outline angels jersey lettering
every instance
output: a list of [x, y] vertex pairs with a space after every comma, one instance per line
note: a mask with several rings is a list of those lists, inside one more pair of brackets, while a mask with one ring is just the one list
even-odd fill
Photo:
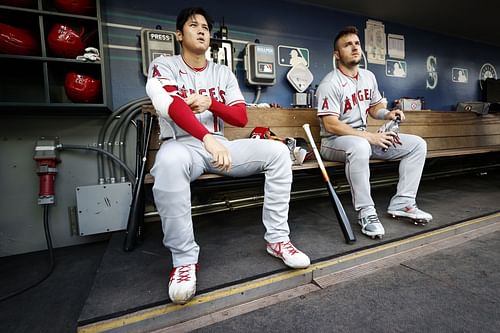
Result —
[[338, 69], [336, 69], [327, 74], [320, 84], [317, 91], [318, 97], [318, 107], [317, 114], [320, 119], [321, 131], [321, 137], [328, 137], [335, 135], [326, 131], [321, 120], [322, 117], [331, 115], [340, 118], [338, 119], [354, 128], [362, 129], [366, 129], [367, 117], [367, 110], [372, 106], [381, 102], [382, 97], [378, 89], [376, 80], [372, 72], [364, 69], [359, 69], [357, 77], [351, 77], [344, 74]]

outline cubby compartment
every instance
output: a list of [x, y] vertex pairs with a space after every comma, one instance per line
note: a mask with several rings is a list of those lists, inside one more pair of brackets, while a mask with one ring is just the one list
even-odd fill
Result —
[[21, 61], [14, 59], [0, 58], [0, 103], [18, 103], [22, 101], [24, 103], [42, 103], [47, 102], [46, 97], [45, 90], [39, 88], [44, 86], [44, 82], [43, 63], [26, 60]]
[[43, 27], [44, 26], [47, 54], [48, 57], [71, 59], [76, 59], [76, 57], [85, 53], [85, 48], [89, 47], [93, 47], [99, 50], [98, 23], [96, 20], [90, 20], [48, 15], [44, 17]]
[[[0, 110], [12, 110], [14, 106], [18, 109], [25, 107], [31, 111], [37, 108], [59, 112], [92, 108], [100, 112], [110, 110], [106, 79], [106, 61], [103, 57], [102, 33], [100, 17], [100, 5], [99, 0], [68, 1], [50, 0], [18, 1], [0, 0], [0, 29], [15, 30], [18, 26], [22, 41], [12, 45], [9, 40], [0, 43], [0, 80]], [[85, 53], [88, 46], [98, 50], [84, 59], [75, 59]], [[22, 52], [25, 45], [36, 45], [36, 52]], [[64, 83], [69, 72], [74, 73], [71, 85]], [[96, 59], [95, 54], [99, 53], [100, 59]], [[22, 39], [28, 40], [25, 44]], [[64, 86], [70, 86], [69, 90]]]
[[19, 8], [32, 9], [37, 9], [38, 4], [38, 0], [0, 0], [0, 5], [3, 6], [7, 6]]
[[9, 8], [0, 8], [0, 33], [2, 37], [0, 40], [0, 54], [6, 54], [16, 56], [42, 56], [42, 44], [40, 38], [40, 29], [39, 16], [32, 12], [13, 10]]
[[51, 11], [60, 13], [64, 15], [68, 15], [91, 16], [96, 16], [96, 6], [97, 4], [95, 0], [82, 0], [78, 1], [58, 0], [42, 0], [42, 9], [47, 11]]
[[[64, 63], [58, 62], [50, 62], [48, 68], [48, 80], [50, 100], [51, 103], [55, 103], [88, 104], [99, 104], [103, 103], [102, 84], [102, 79], [100, 66], [89, 63], [80, 63], [68, 62]], [[66, 92], [65, 81], [68, 73], [74, 73], [82, 76], [82, 80], [92, 78], [100, 82], [100, 87], [95, 99], [93, 98], [89, 101], [75, 100], [70, 98]], [[84, 82], [76, 82], [73, 80], [70, 85], [74, 87], [73, 91], [76, 91], [77, 94], [85, 94], [88, 99], [89, 94], [94, 94], [95, 84]]]

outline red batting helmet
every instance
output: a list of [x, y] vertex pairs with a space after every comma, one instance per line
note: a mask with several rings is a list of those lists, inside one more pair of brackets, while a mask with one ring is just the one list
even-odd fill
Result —
[[21, 28], [15, 27], [4, 23], [0, 23], [0, 53], [12, 54], [21, 55], [36, 55], [39, 51], [39, 47], [38, 40], [33, 33], [28, 30]]
[[86, 47], [86, 44], [84, 40], [84, 34], [85, 30], [84, 27], [73, 27], [65, 24], [55, 23], [48, 35], [48, 45], [50, 49], [55, 55], [67, 58], [75, 58], [79, 55], [83, 54]]
[[66, 94], [71, 101], [75, 102], [88, 103], [97, 101], [100, 95], [101, 91], [101, 81], [90, 76], [82, 74], [78, 74], [74, 72], [70, 72], [66, 74], [65, 83], [65, 90]]
[[91, 14], [95, 12], [96, 6], [95, 0], [54, 0], [54, 3], [57, 9], [62, 12], [81, 15], [87, 15]]
[[255, 127], [252, 131], [250, 135], [250, 138], [257, 139], [268, 139], [271, 134], [270, 129], [266, 127]]

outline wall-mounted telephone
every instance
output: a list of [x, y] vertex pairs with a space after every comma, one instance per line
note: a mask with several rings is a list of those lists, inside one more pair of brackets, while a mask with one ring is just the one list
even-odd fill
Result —
[[142, 65], [143, 74], [147, 76], [150, 63], [158, 56], [163, 55], [170, 56], [176, 54], [176, 45], [175, 34], [172, 32], [162, 30], [146, 29], [141, 29]]

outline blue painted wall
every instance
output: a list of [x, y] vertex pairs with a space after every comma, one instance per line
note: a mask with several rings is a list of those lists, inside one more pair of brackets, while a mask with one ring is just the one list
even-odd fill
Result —
[[[407, 78], [386, 77], [384, 65], [368, 64], [368, 69], [374, 72], [379, 82], [379, 87], [390, 101], [403, 96], [424, 96], [427, 108], [437, 110], [454, 110], [458, 101], [480, 100], [479, 72], [483, 63], [490, 63], [500, 71], [500, 48], [407, 27], [384, 21], [385, 33], [404, 35], [407, 69]], [[222, 0], [202, 2], [215, 21], [214, 32], [223, 18], [229, 29], [229, 39], [252, 41], [259, 39], [261, 43], [275, 45], [287, 45], [308, 48], [310, 53], [310, 69], [314, 76], [313, 84], [317, 84], [332, 68], [333, 39], [339, 29], [346, 25], [356, 25], [360, 31], [361, 42], [364, 46], [364, 31], [367, 18], [321, 8], [282, 1], [266, 1], [258, 0], [243, 2]], [[106, 36], [109, 47], [109, 58], [114, 109], [131, 100], [145, 95], [144, 88], [145, 80], [141, 72], [141, 52], [136, 48], [140, 48], [139, 27], [154, 28], [159, 24], [164, 30], [175, 31], [175, 19], [179, 9], [200, 3], [193, 1], [130, 1], [106, 0], [103, 4], [103, 19], [107, 26]], [[278, 66], [276, 86], [264, 88], [259, 102], [277, 103], [284, 107], [291, 106], [294, 90], [285, 78], [290, 67]], [[429, 55], [437, 57], [438, 85], [434, 90], [426, 89], [427, 70], [426, 62]], [[244, 79], [243, 62], [237, 61], [236, 74], [247, 102], [253, 102], [255, 95], [254, 88], [246, 85]], [[469, 75], [468, 83], [452, 82], [452, 67], [466, 68]], [[241, 58], [242, 43], [235, 43], [236, 57]], [[115, 27], [116, 23], [127, 27]], [[124, 46], [133, 49], [119, 49]]]
[[[40, 136], [58, 136], [63, 144], [94, 145], [104, 120], [93, 115], [77, 117], [65, 112], [56, 117], [41, 114], [30, 117], [18, 116], [13, 112], [6, 120], [0, 123], [2, 162], [0, 166], [0, 187], [13, 190], [1, 196], [0, 209], [3, 213], [0, 231], [0, 257], [46, 249], [42, 222], [42, 208], [36, 204], [38, 179], [32, 157], [34, 144]], [[478, 80], [481, 65], [488, 61], [500, 70], [500, 49], [488, 46], [383, 22], [386, 33], [403, 34], [406, 39], [406, 59], [409, 71], [407, 79], [385, 77], [385, 66], [369, 64], [369, 68], [377, 75], [380, 87], [385, 93], [389, 100], [402, 96], [424, 96], [428, 107], [437, 110], [453, 110], [457, 101], [478, 100], [480, 95]], [[281, 1], [252, 1], [204, 0], [204, 5], [219, 23], [223, 16], [230, 31], [230, 38], [245, 41], [253, 41], [257, 39], [266, 44], [295, 46], [308, 48], [310, 52], [310, 68], [315, 77], [314, 84], [318, 83], [326, 73], [332, 69], [332, 42], [337, 31], [345, 25], [354, 24], [363, 32], [367, 18]], [[183, 6], [195, 5], [193, 1], [144, 0], [103, 0], [102, 5], [107, 48], [114, 108], [145, 95], [142, 70], [139, 34], [142, 27], [153, 28], [160, 24], [165, 30], [174, 30], [176, 14]], [[72, 235], [73, 228], [68, 217], [68, 208], [76, 206], [75, 187], [80, 186], [95, 185], [98, 180], [95, 153], [86, 152], [64, 151], [61, 156], [56, 183], [56, 204], [51, 207], [50, 214], [52, 238], [55, 247], [74, 245], [105, 239], [109, 234], [81, 237]], [[264, 89], [261, 102], [276, 102], [284, 106], [290, 106], [294, 90], [286, 80], [287, 67], [278, 67], [278, 80], [275, 86]], [[427, 75], [426, 60], [429, 55], [437, 56], [438, 62], [439, 84], [435, 90], [425, 89]], [[469, 84], [451, 83], [451, 70], [455, 66], [469, 69]], [[237, 62], [237, 75], [247, 102], [254, 101], [255, 90], [245, 85], [242, 62]], [[235, 43], [237, 50], [241, 51], [245, 44]], [[130, 151], [129, 158], [135, 154]]]

